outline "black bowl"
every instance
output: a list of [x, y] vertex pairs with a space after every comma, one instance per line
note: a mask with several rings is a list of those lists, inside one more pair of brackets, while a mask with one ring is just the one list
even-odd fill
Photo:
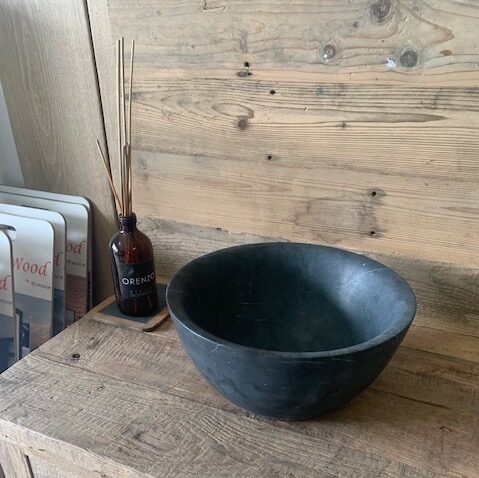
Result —
[[167, 303], [178, 333], [190, 357], [200, 372], [216, 390], [234, 403], [256, 414], [283, 420], [295, 420], [311, 418], [341, 407], [368, 386], [388, 363], [403, 338], [415, 315], [416, 299], [409, 285], [392, 270], [369, 258], [343, 250], [316, 245], [291, 243], [260, 243], [221, 250], [196, 259], [185, 266], [173, 277], [167, 291]]

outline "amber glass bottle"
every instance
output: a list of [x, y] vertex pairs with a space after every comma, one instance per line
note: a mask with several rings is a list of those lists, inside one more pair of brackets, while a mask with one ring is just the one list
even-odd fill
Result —
[[122, 313], [131, 316], [146, 316], [155, 314], [158, 309], [158, 300], [154, 264], [153, 248], [151, 242], [147, 236], [137, 229], [135, 213], [120, 218], [120, 230], [112, 238], [110, 242], [110, 257], [116, 297], [118, 306]]

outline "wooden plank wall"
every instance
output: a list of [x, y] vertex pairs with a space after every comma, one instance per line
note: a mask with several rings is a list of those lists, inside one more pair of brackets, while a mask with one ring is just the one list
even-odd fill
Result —
[[[194, 256], [223, 246], [272, 238], [334, 245], [374, 255], [406, 275], [420, 297], [417, 324], [479, 336], [479, 290], [475, 281], [479, 258], [479, 32], [479, 5], [470, 2], [394, 0], [335, 0], [320, 2], [281, 0], [254, 2], [246, 0], [107, 0], [90, 3], [93, 36], [105, 111], [113, 111], [111, 71], [112, 41], [121, 35], [137, 41], [134, 105], [135, 204], [143, 227], [154, 240], [160, 273], [171, 273]], [[114, 118], [106, 116], [108, 131]], [[112, 132], [108, 143], [115, 144]]]
[[115, 224], [112, 200], [94, 142], [98, 138], [105, 147], [104, 127], [90, 34], [87, 10], [83, 0], [0, 0], [0, 73], [26, 186], [32, 188], [85, 196], [93, 202], [95, 239], [94, 244], [94, 285], [95, 299], [100, 300], [112, 293], [108, 258], [106, 254], [109, 239], [114, 232]]

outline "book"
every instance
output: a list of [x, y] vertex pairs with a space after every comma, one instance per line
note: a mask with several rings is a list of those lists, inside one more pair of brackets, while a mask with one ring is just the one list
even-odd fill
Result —
[[45, 220], [26, 218], [0, 212], [0, 228], [9, 237], [12, 249], [13, 281], [15, 312], [22, 329], [21, 336], [22, 356], [40, 346], [52, 336], [53, 314], [53, 271], [54, 249], [54, 233], [52, 225]]
[[87, 308], [90, 309], [93, 305], [93, 285], [92, 262], [92, 209], [90, 201], [86, 198], [82, 196], [63, 194], [25, 188], [4, 185], [0, 185], [0, 191], [8, 193], [17, 194], [25, 196], [38, 197], [51, 200], [70, 203], [79, 204], [83, 205], [86, 208], [88, 217], [88, 269], [89, 295], [87, 301]]
[[65, 220], [61, 214], [56, 212], [35, 208], [5, 204], [0, 203], [0, 212], [28, 218], [38, 219], [42, 219], [49, 222], [52, 226], [54, 231], [54, 250], [53, 273], [53, 284], [54, 288], [53, 295], [53, 336], [60, 332], [65, 328], [65, 283], [66, 279], [65, 275], [66, 257], [66, 225]]
[[59, 213], [64, 217], [66, 224], [66, 275], [65, 324], [68, 325], [83, 316], [88, 310], [89, 289], [90, 285], [89, 276], [89, 220], [87, 208], [82, 204], [58, 201], [41, 197], [27, 196], [0, 191], [0, 203], [4, 203], [35, 208], [41, 208]]

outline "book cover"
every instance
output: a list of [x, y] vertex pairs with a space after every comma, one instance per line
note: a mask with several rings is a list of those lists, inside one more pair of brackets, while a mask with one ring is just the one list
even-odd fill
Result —
[[53, 310], [53, 255], [54, 234], [52, 225], [44, 220], [25, 218], [4, 213], [0, 213], [0, 227], [9, 238], [12, 246], [14, 290], [15, 312], [22, 325], [21, 347], [26, 353], [40, 346], [52, 336]]
[[88, 309], [89, 284], [88, 277], [88, 213], [86, 208], [81, 204], [70, 203], [30, 196], [0, 192], [0, 202], [23, 206], [41, 208], [60, 213], [64, 217], [66, 224], [66, 297], [65, 324], [69, 325], [84, 315]]
[[92, 211], [90, 201], [86, 198], [81, 196], [56, 193], [19, 187], [0, 185], [0, 192], [3, 192], [17, 194], [25, 196], [37, 197], [57, 201], [78, 204], [82, 205], [86, 208], [88, 217], [88, 238], [87, 242], [88, 246], [88, 271], [89, 293], [87, 301], [87, 309], [89, 310], [93, 305], [93, 283], [92, 260]]
[[53, 335], [55, 335], [63, 330], [65, 326], [65, 290], [66, 242], [66, 225], [65, 220], [61, 214], [56, 212], [35, 208], [5, 204], [0, 203], [0, 212], [28, 218], [47, 220], [52, 226], [54, 231], [54, 250], [53, 273], [53, 284], [54, 288], [53, 295]]

